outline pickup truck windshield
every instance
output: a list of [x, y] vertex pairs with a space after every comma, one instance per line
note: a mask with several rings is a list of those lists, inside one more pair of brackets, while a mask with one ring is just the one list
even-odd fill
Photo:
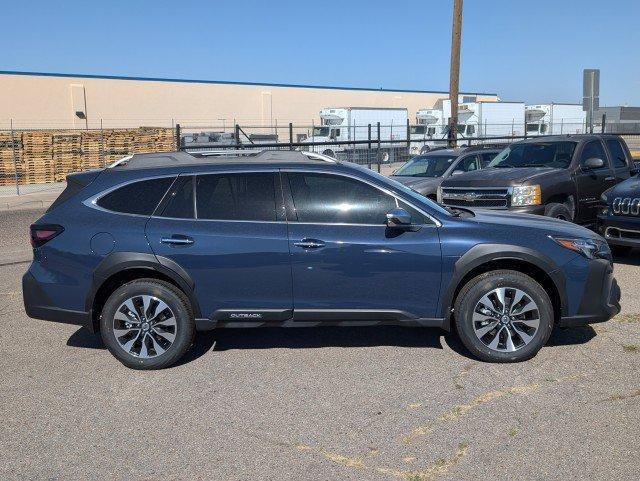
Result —
[[567, 168], [570, 164], [576, 146], [576, 142], [570, 141], [558, 141], [556, 142], [542, 142], [518, 144], [508, 147], [500, 153], [489, 163], [487, 167], [505, 168], [522, 167], [538, 167]]
[[424, 177], [441, 177], [447, 169], [457, 157], [456, 155], [429, 155], [427, 156], [417, 156], [410, 160], [393, 174], [397, 176]]

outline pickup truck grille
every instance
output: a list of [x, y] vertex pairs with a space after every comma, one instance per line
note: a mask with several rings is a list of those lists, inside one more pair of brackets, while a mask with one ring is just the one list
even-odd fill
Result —
[[485, 189], [473, 188], [456, 188], [444, 187], [442, 190], [442, 203], [449, 206], [456, 207], [481, 208], [494, 209], [504, 209], [508, 208], [510, 195], [508, 188], [489, 188]]

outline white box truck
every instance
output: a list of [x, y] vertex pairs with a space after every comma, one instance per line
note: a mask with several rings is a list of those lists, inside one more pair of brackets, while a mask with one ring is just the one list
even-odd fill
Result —
[[582, 104], [577, 104], [552, 103], [548, 104], [527, 105], [525, 108], [525, 116], [527, 136], [548, 135], [553, 135], [585, 133], [586, 117], [586, 113], [582, 109]]
[[463, 138], [478, 137], [491, 137], [524, 136], [524, 129], [525, 107], [524, 102], [511, 102], [501, 101], [497, 102], [481, 101], [480, 102], [460, 103], [458, 111], [458, 123], [465, 128], [458, 131], [463, 135]]
[[[377, 147], [378, 135], [377, 123], [380, 123], [380, 141], [387, 141], [380, 145], [381, 161], [394, 161], [398, 155], [406, 155], [407, 123], [408, 117], [407, 108], [343, 107], [336, 108], [325, 108], [320, 111], [320, 125], [313, 127], [312, 134], [303, 142], [311, 143], [363, 141], [369, 140], [369, 132], [368, 125], [371, 125], [371, 140], [373, 145]], [[309, 150], [342, 159], [356, 162], [363, 159], [362, 153], [368, 153], [368, 147], [367, 143], [357, 144], [350, 144], [346, 143], [335, 145], [313, 145], [308, 147]]]

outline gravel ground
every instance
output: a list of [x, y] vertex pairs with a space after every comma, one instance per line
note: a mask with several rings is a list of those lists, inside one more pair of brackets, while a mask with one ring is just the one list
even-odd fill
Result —
[[0, 247], [2, 251], [0, 295], [0, 354], [3, 364], [0, 391], [0, 479], [143, 479], [298, 480], [561, 479], [636, 480], [640, 469], [640, 373], [640, 308], [635, 292], [639, 271], [637, 254], [616, 264], [616, 275], [623, 289], [623, 314], [609, 322], [584, 328], [559, 330], [535, 359], [516, 365], [484, 364], [469, 358], [456, 340], [436, 330], [397, 327], [231, 330], [202, 334], [185, 360], [174, 368], [155, 372], [141, 372], [124, 369], [102, 346], [100, 338], [74, 326], [27, 319], [22, 305], [20, 279], [27, 265], [19, 261], [28, 250], [26, 230], [39, 212], [0, 213]]

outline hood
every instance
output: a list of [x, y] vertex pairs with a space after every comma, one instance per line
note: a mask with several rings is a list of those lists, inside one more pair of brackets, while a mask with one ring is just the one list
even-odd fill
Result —
[[519, 214], [511, 212], [503, 211], [474, 210], [475, 217], [467, 219], [470, 221], [485, 224], [490, 224], [499, 225], [503, 228], [508, 227], [542, 230], [546, 235], [550, 235], [596, 239], [603, 240], [598, 234], [586, 228], [576, 224], [558, 219], [538, 215], [528, 214]]
[[607, 196], [607, 202], [612, 202], [614, 198], [618, 197], [627, 198], [625, 197], [633, 198], [640, 197], [640, 177], [636, 176], [628, 179], [620, 183], [606, 191], [603, 195]]
[[509, 186], [535, 182], [539, 179], [546, 177], [555, 177], [559, 175], [568, 175], [565, 169], [560, 169], [548, 167], [524, 167], [520, 168], [487, 168], [475, 171], [467, 172], [451, 177], [442, 183], [443, 187], [453, 186], [460, 187], [480, 187]]
[[390, 176], [391, 179], [395, 180], [412, 189], [422, 194], [436, 194], [438, 186], [442, 183], [443, 179], [442, 177], [422, 177], [400, 176]]

